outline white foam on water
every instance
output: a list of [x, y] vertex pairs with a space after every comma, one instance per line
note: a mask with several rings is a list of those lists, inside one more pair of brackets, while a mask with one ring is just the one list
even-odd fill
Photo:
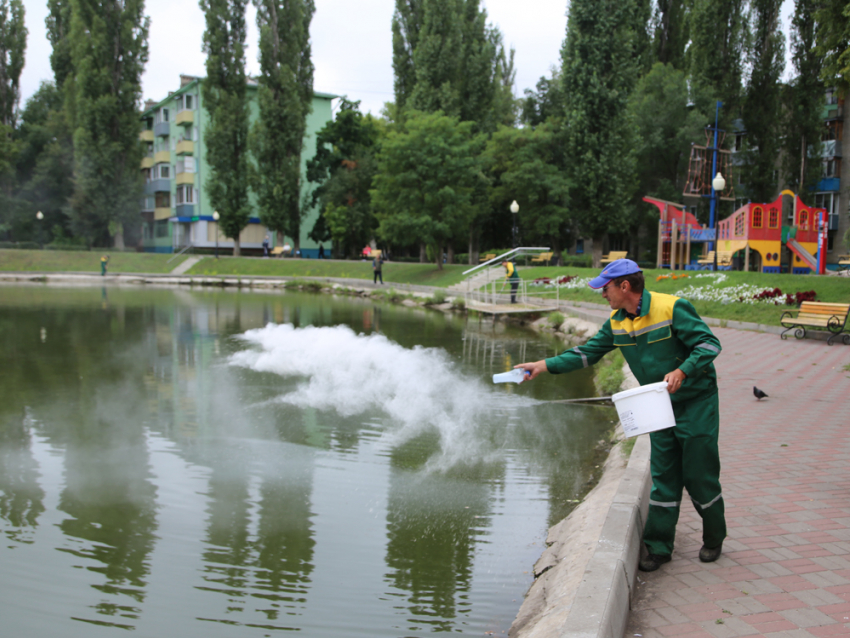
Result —
[[263, 328], [248, 331], [240, 338], [256, 347], [231, 355], [230, 364], [289, 378], [302, 378], [294, 390], [280, 397], [280, 401], [297, 406], [336, 411], [343, 416], [383, 414], [392, 427], [391, 434], [397, 443], [411, 438], [429, 428], [438, 428], [444, 457], [439, 464], [482, 459], [484, 451], [474, 435], [475, 428], [482, 423], [507, 417], [494, 415], [494, 408], [507, 408], [503, 392], [496, 393], [479, 379], [463, 375], [444, 350], [423, 347], [405, 348], [379, 334], [357, 334], [347, 326], [296, 328], [290, 324], [270, 324]]

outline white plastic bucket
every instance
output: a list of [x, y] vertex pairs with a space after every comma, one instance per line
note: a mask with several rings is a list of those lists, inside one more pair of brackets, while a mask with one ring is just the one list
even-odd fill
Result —
[[666, 382], [663, 381], [642, 386], [614, 394], [612, 398], [618, 413], [625, 436], [630, 437], [675, 426], [675, 419]]

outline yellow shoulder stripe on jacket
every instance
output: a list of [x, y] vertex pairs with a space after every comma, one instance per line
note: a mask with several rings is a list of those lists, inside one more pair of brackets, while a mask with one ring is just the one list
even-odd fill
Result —
[[613, 334], [627, 334], [633, 338], [646, 333], [672, 324], [673, 310], [678, 297], [661, 293], [650, 292], [650, 306], [649, 311], [646, 315], [632, 319], [627, 318], [621, 321], [615, 320], [613, 312], [611, 318], [611, 326]]

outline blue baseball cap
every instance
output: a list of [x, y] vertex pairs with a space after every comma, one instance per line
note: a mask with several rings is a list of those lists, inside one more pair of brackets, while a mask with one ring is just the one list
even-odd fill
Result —
[[598, 276], [589, 282], [589, 287], [596, 289], [600, 289], [613, 279], [640, 272], [641, 270], [637, 263], [628, 259], [618, 259], [607, 265]]

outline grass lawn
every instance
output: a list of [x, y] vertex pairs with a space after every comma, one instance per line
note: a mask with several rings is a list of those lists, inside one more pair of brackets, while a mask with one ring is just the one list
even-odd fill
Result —
[[0, 271], [27, 272], [82, 272], [101, 273], [100, 259], [103, 254], [109, 254], [108, 272], [113, 273], [121, 272], [128, 273], [167, 273], [174, 269], [184, 258], [179, 257], [168, 263], [172, 255], [162, 254], [129, 252], [111, 253], [107, 250], [99, 251], [69, 251], [2, 249], [0, 253]]
[[[782, 311], [793, 307], [784, 305], [784, 297], [780, 299], [780, 305], [740, 303], [739, 297], [750, 299], [754, 293], [767, 289], [780, 288], [784, 294], [814, 290], [817, 301], [850, 303], [850, 278], [829, 276], [795, 275], [724, 271], [718, 273], [722, 278], [705, 277], [706, 272], [676, 272], [677, 279], [668, 278], [657, 280], [658, 276], [671, 275], [670, 270], [645, 270], [649, 290], [689, 297], [702, 316], [777, 325]], [[262, 258], [205, 257], [185, 274], [192, 275], [264, 276], [297, 277], [325, 277], [372, 280], [371, 261], [362, 261]], [[0, 250], [0, 271], [31, 272], [100, 272], [100, 252], [17, 250]], [[440, 270], [433, 264], [386, 262], [383, 267], [384, 283], [391, 287], [393, 283], [446, 287], [464, 280], [462, 272], [470, 267], [460, 264], [446, 265]], [[110, 253], [109, 273], [169, 273], [187, 257], [178, 257], [169, 263], [173, 255], [146, 253]], [[521, 278], [528, 281], [544, 277], [554, 279], [567, 275], [589, 279], [599, 273], [597, 269], [570, 267], [541, 266], [520, 269]], [[600, 294], [582, 285], [575, 288], [559, 290], [562, 298], [605, 304]]]

